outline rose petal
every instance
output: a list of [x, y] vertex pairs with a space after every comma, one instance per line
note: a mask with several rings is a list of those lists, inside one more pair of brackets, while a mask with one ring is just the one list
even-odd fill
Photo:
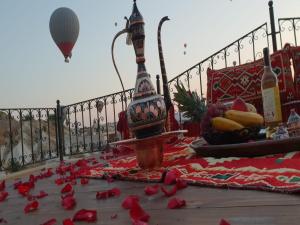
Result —
[[72, 185], [68, 183], [69, 184], [67, 184], [62, 188], [61, 193], [64, 193], [71, 192], [73, 189]]
[[158, 193], [159, 189], [160, 186], [158, 185], [154, 185], [150, 186], [146, 186], [144, 189], [145, 194], [149, 196], [153, 195]]
[[181, 179], [177, 179], [176, 182], [176, 186], [178, 190], [183, 189], [187, 187], [187, 182], [186, 181]]
[[148, 225], [148, 223], [142, 221], [138, 221], [134, 220], [132, 221], [132, 225]]
[[71, 219], [67, 218], [68, 219], [63, 220], [63, 225], [74, 225], [73, 221]]
[[95, 210], [90, 210], [82, 209], [77, 212], [76, 213], [73, 218], [73, 221], [80, 221], [93, 222], [97, 220], [97, 211]]
[[222, 218], [219, 224], [220, 225], [230, 225], [230, 223], [223, 219]]
[[164, 184], [167, 185], [169, 185], [175, 183], [177, 176], [175, 172], [173, 171], [175, 170], [170, 170], [172, 171], [168, 171], [165, 176], [164, 180]]
[[0, 202], [4, 201], [7, 197], [8, 196], [8, 192], [3, 191], [1, 192], [0, 193]]
[[115, 214], [111, 216], [111, 219], [116, 219], [118, 215], [116, 214]]
[[133, 201], [132, 203], [132, 207], [130, 209], [130, 216], [133, 221], [139, 221], [148, 222], [148, 221], [150, 217], [143, 209], [139, 204], [137, 201]]
[[4, 190], [6, 186], [5, 184], [5, 180], [4, 180], [0, 182], [0, 191], [4, 191]]
[[74, 208], [76, 204], [76, 201], [74, 197], [72, 196], [67, 197], [63, 198], [61, 204], [64, 208], [64, 209], [69, 210]]
[[62, 185], [64, 183], [64, 179], [63, 178], [59, 178], [55, 180], [55, 183], [58, 185]]
[[171, 209], [175, 209], [180, 208], [186, 205], [186, 201], [182, 199], [176, 198], [172, 198], [168, 203], [168, 208]]
[[36, 201], [34, 201], [29, 203], [25, 206], [24, 211], [26, 213], [28, 213], [36, 210], [37, 208], [38, 210], [39, 203]]
[[72, 191], [64, 195], [61, 195], [62, 200], [63, 199], [69, 197], [73, 197], [74, 195], [74, 190], [72, 190]]
[[80, 183], [81, 181], [81, 185], [85, 185], [89, 183], [89, 179], [85, 178], [81, 178]]
[[0, 223], [7, 223], [7, 222], [4, 218], [0, 218]]
[[139, 202], [139, 197], [134, 195], [131, 195], [127, 197], [123, 200], [122, 205], [122, 207], [125, 209], [130, 209], [132, 206], [133, 202]]
[[115, 188], [108, 190], [110, 197], [117, 196], [118, 196], [122, 193], [121, 192], [119, 188]]
[[24, 184], [20, 184], [19, 186], [18, 184], [18, 190], [19, 194], [21, 194], [23, 196], [27, 196], [29, 193], [30, 189], [31, 189], [29, 185]]
[[41, 224], [42, 225], [53, 225], [57, 223], [57, 220], [54, 218], [51, 219]]
[[164, 189], [166, 188], [162, 186], [161, 189], [165, 196], [168, 197], [175, 195], [177, 191], [177, 186], [176, 185], [174, 186], [173, 187], [171, 190]]
[[43, 198], [47, 196], [48, 196], [48, 192], [47, 194], [46, 192], [42, 190], [43, 191], [39, 191], [41, 192], [37, 195], [35, 197], [39, 199], [42, 198]]
[[106, 191], [98, 192], [96, 194], [96, 198], [99, 199], [106, 199], [110, 197], [119, 196], [121, 192], [119, 188], [114, 188]]

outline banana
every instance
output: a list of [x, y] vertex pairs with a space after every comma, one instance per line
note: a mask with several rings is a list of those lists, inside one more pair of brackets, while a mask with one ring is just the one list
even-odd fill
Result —
[[258, 126], [263, 125], [264, 121], [263, 117], [260, 115], [256, 113], [252, 112], [246, 112], [235, 110], [227, 110], [225, 113], [225, 118], [230, 119], [236, 122], [241, 124], [246, 127]]
[[244, 128], [244, 126], [232, 120], [224, 118], [225, 117], [216, 117], [212, 118], [212, 125], [216, 130], [223, 131], [231, 131], [240, 130]]

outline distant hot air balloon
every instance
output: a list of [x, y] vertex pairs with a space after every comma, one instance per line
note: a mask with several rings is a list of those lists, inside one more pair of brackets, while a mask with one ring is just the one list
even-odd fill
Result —
[[49, 24], [50, 32], [53, 39], [56, 44], [61, 51], [65, 58], [65, 62], [69, 62], [68, 58], [71, 58], [72, 54], [71, 52], [77, 40], [79, 32], [79, 21], [77, 15], [71, 9], [64, 7], [62, 7], [57, 9], [52, 13]]

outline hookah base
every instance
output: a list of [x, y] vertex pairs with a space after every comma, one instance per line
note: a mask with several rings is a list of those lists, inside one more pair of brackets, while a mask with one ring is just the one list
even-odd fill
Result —
[[137, 130], [134, 132], [137, 139], [141, 139], [149, 137], [156, 135], [158, 135], [164, 132], [164, 126], [161, 124], [157, 124], [159, 125], [152, 126], [150, 127]]

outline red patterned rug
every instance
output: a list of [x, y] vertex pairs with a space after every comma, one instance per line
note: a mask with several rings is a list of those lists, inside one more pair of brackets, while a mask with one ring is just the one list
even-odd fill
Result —
[[187, 146], [195, 139], [192, 138], [184, 138], [184, 139], [165, 145], [164, 160], [162, 167], [154, 170], [142, 170], [138, 168], [134, 154], [131, 154], [114, 159], [110, 159], [100, 166], [85, 171], [81, 176], [92, 178], [98, 178], [113, 177], [117, 179], [126, 180], [150, 182], [162, 182], [165, 174], [170, 172], [176, 175], [176, 177], [186, 181], [190, 184], [202, 186], [209, 186], [227, 188], [250, 189], [290, 193], [295, 193], [300, 192], [300, 152], [295, 152], [284, 154], [271, 155], [262, 157], [248, 158], [235, 158], [237, 157], [215, 159], [217, 158], [202, 158], [196, 155], [192, 149]]

